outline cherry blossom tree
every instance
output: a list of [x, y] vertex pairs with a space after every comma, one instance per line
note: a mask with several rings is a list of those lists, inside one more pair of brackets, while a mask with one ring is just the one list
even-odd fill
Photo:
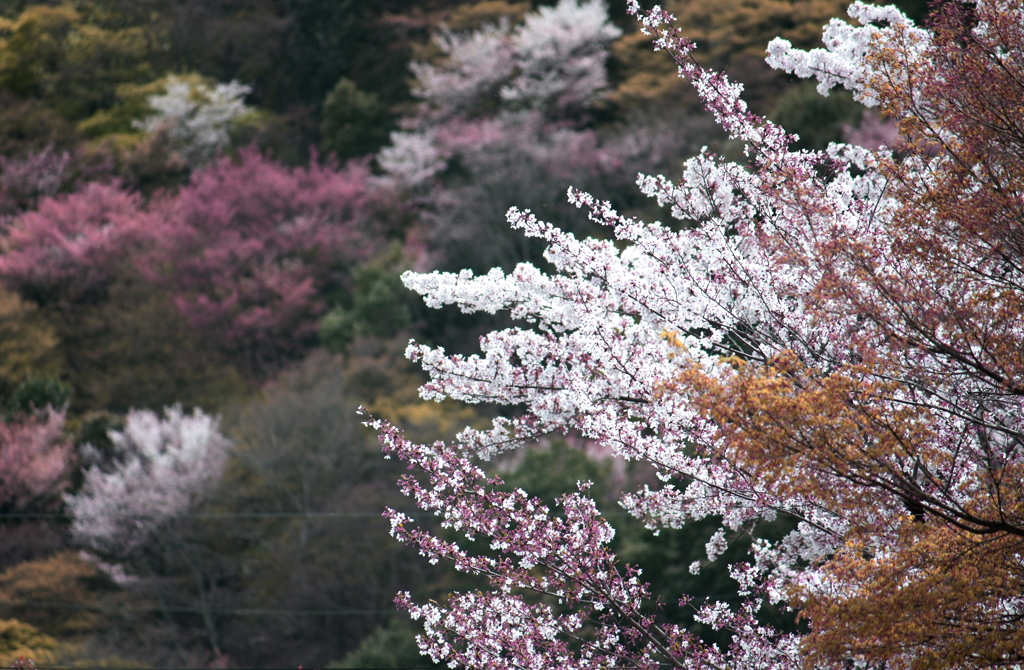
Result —
[[165, 409], [163, 417], [149, 410], [134, 410], [127, 415], [123, 430], [108, 433], [113, 449], [111, 462], [103, 464], [100, 452], [94, 447], [85, 448], [84, 459], [95, 461], [85, 472], [84, 482], [79, 492], [65, 497], [67, 508], [73, 520], [71, 530], [73, 538], [81, 544], [114, 556], [127, 556], [140, 547], [151, 535], [169, 520], [194, 508], [212, 489], [223, 469], [230, 443], [219, 431], [219, 420], [196, 409], [189, 416], [178, 406]]
[[1, 237], [5, 252], [0, 257], [0, 277], [9, 289], [40, 306], [61, 313], [71, 338], [80, 337], [83, 308], [106, 304], [119, 281], [142, 287], [152, 296], [170, 297], [196, 332], [252, 379], [261, 379], [287, 361], [299, 357], [317, 342], [316, 321], [325, 308], [327, 295], [347, 292], [352, 268], [386, 246], [386, 237], [398, 229], [397, 207], [385, 187], [370, 185], [366, 163], [351, 163], [342, 168], [326, 162], [291, 169], [249, 147], [235, 159], [225, 157], [194, 172], [189, 183], [174, 193], [155, 194], [149, 202], [117, 185], [91, 182], [75, 193], [42, 199], [37, 210], [18, 215]]
[[71, 156], [69, 152], [58, 152], [52, 144], [39, 151], [31, 154], [21, 159], [0, 155], [0, 216], [9, 216], [34, 208], [41, 198], [56, 195], [61, 189], [66, 179]]
[[65, 414], [63, 410], [50, 409], [0, 423], [0, 509], [17, 510], [22, 511], [47, 498], [59, 499], [59, 495], [68, 484], [72, 457], [72, 446], [63, 432]]
[[139, 197], [110, 184], [92, 182], [76, 193], [43, 199], [36, 210], [27, 212], [14, 220], [3, 235], [4, 253], [0, 257], [0, 276], [10, 289], [40, 305], [56, 304], [61, 305], [95, 302], [105, 291], [120, 269], [141, 250], [155, 226], [154, 219], [144, 211]]
[[475, 31], [457, 33], [444, 29], [434, 38], [444, 57], [440, 63], [414, 61], [410, 66], [418, 81], [413, 93], [422, 100], [415, 115], [403, 120], [405, 130], [392, 133], [392, 144], [381, 151], [376, 160], [393, 181], [404, 187], [420, 186], [445, 169], [461, 154], [482, 152], [516, 127], [540, 127], [555, 121], [578, 120], [608, 89], [605, 63], [610, 42], [622, 32], [608, 21], [607, 11], [601, 0], [562, 0], [554, 7], [543, 7], [527, 16], [524, 24], [513, 29], [507, 21], [486, 25]]
[[596, 230], [566, 204], [562, 195], [569, 184], [632, 197], [636, 164], [648, 169], [659, 160], [666, 163], [683, 153], [687, 132], [665, 133], [657, 149], [630, 137], [628, 132], [597, 132], [595, 119], [610, 90], [607, 62], [611, 43], [621, 35], [601, 0], [565, 0], [526, 14], [520, 26], [504, 20], [469, 31], [441, 30], [434, 40], [441, 57], [410, 64], [416, 79], [413, 92], [421, 101], [415, 112], [404, 118], [376, 159], [386, 182], [409, 195], [419, 214], [435, 267], [485, 270], [496, 265], [510, 270], [519, 261], [541, 262], [541, 245], [509, 232], [502, 214], [513, 204], [541, 211], [558, 225], [592, 235]]
[[72, 520], [70, 531], [73, 542], [128, 565], [133, 575], [117, 564], [108, 569], [124, 581], [144, 581], [164, 599], [169, 593], [160, 589], [170, 587], [170, 593], [193, 592], [211, 651], [220, 655], [219, 635], [211, 604], [215, 565], [211, 565], [208, 548], [197, 540], [196, 518], [187, 516], [212, 494], [223, 473], [231, 443], [220, 432], [219, 419], [195, 408], [189, 415], [178, 406], [165, 408], [162, 416], [149, 410], [130, 410], [123, 429], [107, 432], [113, 448], [108, 451], [86, 444], [81, 455], [87, 466], [83, 484], [75, 494], [65, 496], [66, 509]]
[[[487, 430], [466, 429], [455, 443], [414, 444], [388, 423], [374, 420], [386, 452], [423, 473], [402, 479], [402, 490], [462, 537], [426, 533], [407, 515], [389, 511], [394, 535], [426, 556], [487, 579], [491, 588], [421, 605], [402, 593], [397, 602], [425, 625], [419, 648], [436, 660], [472, 668], [955, 668], [1022, 667], [1024, 643], [1024, 524], [1021, 300], [1024, 143], [1019, 111], [1024, 95], [1024, 7], [1010, 0], [944, 4], [924, 30], [894, 8], [854, 3], [848, 12], [860, 25], [834, 20], [824, 29], [824, 49], [802, 51], [779, 39], [770, 44], [768, 64], [819, 81], [822, 94], [838, 84], [897, 122], [902, 139], [895, 148], [833, 144], [825, 151], [793, 151], [796, 137], [747, 109], [740, 86], [689, 57], [694, 45], [671, 28], [671, 15], [630, 4], [659, 49], [667, 51], [725, 131], [746, 149], [746, 162], [733, 164], [706, 150], [686, 163], [680, 180], [641, 175], [638, 185], [684, 225], [648, 224], [619, 214], [607, 203], [571, 188], [568, 197], [615, 239], [581, 240], [514, 207], [507, 215], [511, 226], [546, 242], [551, 274], [524, 263], [509, 272], [404, 275], [405, 282], [434, 307], [452, 303], [467, 312], [507, 312], [522, 325], [481, 337], [481, 354], [463, 356], [411, 342], [407, 353], [431, 374], [422, 396], [522, 407]], [[712, 518], [721, 524], [706, 546], [709, 562], [724, 554], [729, 534], [785, 517], [795, 528], [780, 540], [757, 539], [747, 560], [729, 566], [740, 600], [690, 602], [697, 621], [729, 634], [731, 643], [717, 646], [662, 618], [639, 566], [621, 564], [609, 548], [614, 532], [581, 483], [552, 510], [523, 490], [507, 492], [475, 462], [556, 432], [572, 432], [656, 468], [663, 485], [628, 493], [622, 505], [655, 530]], [[778, 630], [758, 617], [765, 603], [792, 609], [806, 624], [805, 632]]]
[[609, 85], [605, 66], [609, 45], [622, 31], [609, 22], [603, 0], [560, 0], [554, 7], [542, 7], [527, 15], [523, 24], [513, 28], [507, 20], [483, 26], [479, 30], [460, 33], [443, 28], [434, 40], [445, 58], [441, 63], [415, 62], [410, 66], [418, 81], [413, 93], [425, 103], [420, 109], [419, 127], [448, 118], [480, 116], [496, 96], [511, 109], [532, 109], [541, 111], [550, 118], [569, 118], [586, 109], [606, 92]]
[[354, 162], [343, 168], [314, 162], [307, 167], [288, 168], [251, 149], [242, 152], [237, 162], [226, 157], [195, 173], [190, 183], [160, 205], [154, 254], [146, 260], [149, 274], [168, 286], [184, 316], [212, 342], [231, 355], [250, 376], [259, 377], [300, 355], [316, 342], [316, 318], [324, 309], [326, 292], [345, 290], [352, 266], [370, 257], [386, 229], [387, 216], [378, 191], [369, 185], [366, 165]]
[[215, 157], [218, 151], [226, 148], [231, 139], [230, 132], [242, 117], [253, 114], [253, 110], [244, 103], [244, 97], [251, 92], [251, 88], [237, 82], [209, 84], [192, 78], [183, 78], [172, 75], [166, 78], [165, 93], [148, 96], [147, 104], [154, 112], [145, 118], [134, 121], [133, 126], [151, 133], [165, 133], [172, 147], [179, 152], [188, 166], [193, 169]]

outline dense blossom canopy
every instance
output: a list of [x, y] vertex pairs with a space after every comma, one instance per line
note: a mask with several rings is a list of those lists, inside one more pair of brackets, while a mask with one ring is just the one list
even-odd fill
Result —
[[246, 149], [236, 162], [225, 156], [197, 173], [176, 197], [161, 202], [150, 269], [165, 280], [184, 316], [208, 336], [246, 361], [248, 371], [257, 376], [304, 350], [316, 339], [315, 317], [324, 310], [323, 293], [343, 287], [354, 264], [371, 256], [377, 239], [373, 214], [381, 214], [379, 193], [367, 185], [369, 172], [364, 164], [354, 162], [341, 169], [325, 163], [290, 169], [260, 154], [256, 149]]
[[133, 250], [137, 251], [155, 224], [154, 219], [143, 212], [139, 195], [125, 192], [113, 185], [92, 182], [76, 194], [43, 199], [37, 210], [26, 212], [12, 223], [4, 234], [4, 253], [0, 258], [0, 275], [9, 288], [38, 303], [59, 302], [70, 303], [91, 301], [104, 290], [121, 265], [127, 261]]
[[[658, 48], [669, 52], [723, 128], [747, 149], [745, 164], [730, 163], [706, 150], [686, 163], [680, 181], [641, 175], [640, 187], [684, 224], [649, 224], [619, 215], [608, 203], [571, 189], [569, 199], [609, 230], [610, 240], [580, 240], [515, 208], [507, 215], [512, 226], [546, 241], [550, 275], [524, 263], [511, 272], [406, 275], [405, 281], [434, 307], [452, 303], [467, 312], [505, 312], [527, 325], [490, 333], [480, 340], [482, 355], [460, 356], [413, 343], [407, 352], [432, 375], [423, 396], [519, 406], [526, 410], [485, 430], [465, 430], [456, 444], [416, 445], [380, 421], [384, 450], [427, 473], [403, 480], [403, 491], [467, 538], [488, 537], [491, 551], [478, 555], [455, 540], [418, 530], [408, 516], [392, 511], [393, 533], [434, 561], [444, 559], [490, 580], [491, 590], [453, 595], [443, 603], [416, 604], [405, 594], [398, 601], [426, 625], [420, 648], [436, 659], [475, 668], [595, 668], [1020, 667], [1024, 645], [1024, 502], [1022, 441], [1024, 221], [1024, 7], [1014, 0], [983, 0], [941, 7], [925, 30], [893, 8], [854, 3], [849, 11], [860, 27], [834, 19], [824, 30], [824, 48], [803, 52], [778, 39], [768, 47], [771, 65], [820, 81], [822, 93], [839, 84], [898, 122], [902, 139], [894, 148], [833, 145], [825, 152], [792, 151], [793, 135], [747, 110], [740, 86], [689, 58], [693, 45], [670, 28], [670, 15], [631, 4]], [[780, 541], [756, 540], [748, 561], [729, 567], [743, 601], [695, 603], [697, 621], [732, 634], [725, 649], [660, 620], [638, 567], [620, 564], [607, 546], [614, 532], [582, 490], [563, 497], [557, 515], [522, 491], [504, 492], [474, 462], [554, 432], [574, 432], [657, 468], [664, 485], [626, 495], [622, 504], [654, 528], [672, 528], [707, 517], [722, 521], [707, 550], [712, 561], [724, 550], [727, 533], [785, 516], [796, 528]], [[764, 602], [794, 608], [810, 627], [806, 634], [778, 631], [757, 618]]]

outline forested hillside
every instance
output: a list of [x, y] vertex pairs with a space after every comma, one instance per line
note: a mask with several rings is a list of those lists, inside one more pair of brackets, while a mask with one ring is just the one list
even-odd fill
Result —
[[[669, 220], [672, 205], [642, 195], [636, 174], [675, 174], [704, 147], [737, 159], [745, 148], [721, 130], [667, 53], [655, 51], [622, 0], [538, 2], [439, 0], [0, 0], [0, 665], [31, 657], [38, 667], [432, 667], [416, 650], [410, 619], [393, 604], [399, 590], [421, 603], [483, 586], [484, 579], [429, 562], [391, 537], [384, 507], [402, 510], [440, 534], [395, 485], [406, 466], [385, 456], [357, 408], [400, 427], [417, 443], [451, 439], [466, 427], [488, 427], [497, 410], [489, 406], [419, 397], [426, 375], [404, 356], [409, 339], [456, 353], [478, 353], [480, 336], [521, 316], [427, 305], [400, 280], [402, 272], [510, 270], [525, 262], [550, 270], [544, 241], [508, 227], [505, 212], [517, 206], [579, 237], [610, 238], [610, 228], [566, 200], [569, 186], [599, 194], [624, 215]], [[539, 437], [524, 452], [483, 463], [488, 472], [549, 502], [584, 479], [616, 532], [614, 547], [625, 560], [642, 563], [666, 605], [661, 617], [709, 641], [727, 644], [730, 636], [679, 603], [678, 596], [737, 598], [727, 567], [763, 538], [779, 538], [791, 529], [785, 518], [725, 538], [706, 520], [655, 536], [615, 502], [623, 491], [658, 482], [652, 467], [619, 458], [573, 431]], [[777, 35], [804, 49], [821, 46], [821, 27], [850, 4], [841, 0], [668, 0], [678, 26], [697, 43], [696, 60], [745, 84], [749, 107], [800, 135], [798, 149], [819, 150], [842, 140], [873, 148], [896, 140], [897, 129], [843, 91], [824, 98], [810, 85], [764, 64], [766, 44]], [[801, 627], [790, 612], [766, 607], [762, 618], [786, 631]], [[708, 562], [706, 544], [726, 543], [721, 561]], [[925, 3], [907, 1], [903, 9], [921, 19]]]

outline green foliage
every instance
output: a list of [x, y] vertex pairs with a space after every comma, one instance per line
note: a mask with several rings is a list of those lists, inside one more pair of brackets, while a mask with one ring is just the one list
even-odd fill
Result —
[[324, 96], [360, 55], [362, 44], [376, 42], [366, 34], [375, 17], [387, 10], [386, 3], [360, 3], [355, 0], [289, 0], [283, 3], [272, 0], [180, 0], [170, 3], [165, 0], [94, 0], [110, 14], [119, 16], [136, 25], [148, 24], [161, 47], [152, 57], [159, 71], [197, 71], [218, 81], [237, 79], [254, 87], [253, 101], [282, 114], [294, 106], [311, 107], [319, 104]]
[[187, 163], [177, 152], [165, 133], [155, 133], [151, 135], [140, 133], [112, 133], [82, 146], [80, 156], [84, 163], [108, 169], [119, 178], [125, 189], [149, 196], [160, 190], [172, 191], [186, 183], [191, 172]]
[[347, 349], [354, 339], [357, 322], [352, 312], [338, 305], [327, 312], [321, 320], [319, 328], [319, 335], [321, 343], [332, 351], [341, 352]]
[[530, 2], [509, 2], [505, 0], [484, 0], [460, 5], [445, 18], [445, 24], [454, 32], [476, 30], [488, 24], [496, 24], [504, 20], [511, 25], [521, 24], [532, 8]]
[[[341, 359], [321, 352], [269, 384], [262, 395], [226, 419], [226, 427], [236, 444], [217, 498], [209, 509], [219, 512], [281, 513], [277, 516], [209, 521], [205, 536], [188, 538], [192, 544], [200, 540], [218, 555], [217, 570], [232, 587], [231, 602], [254, 608], [378, 610], [379, 616], [328, 618], [297, 617], [264, 621], [224, 624], [221, 636], [225, 650], [268, 665], [309, 664], [320, 653], [337, 658], [387, 619], [396, 589], [413, 589], [421, 593], [433, 583], [435, 570], [425, 566], [390, 540], [388, 522], [380, 516], [383, 506], [408, 507], [393, 485], [400, 466], [381, 458], [375, 436], [361, 426], [356, 406], [370, 394], [364, 384], [378, 382], [380, 377], [358, 373], [362, 366], [344, 365]], [[390, 357], [361, 365], [378, 368], [384, 376], [404, 366]], [[257, 630], [267, 639], [266, 646], [252, 647], [247, 641]], [[318, 646], [330, 642], [332, 651]]]
[[7, 0], [4, 2], [0, 3], [0, 17], [9, 19], [17, 17], [23, 10], [26, 4], [28, 4], [29, 0]]
[[121, 84], [146, 81], [154, 77], [148, 58], [151, 37], [143, 28], [127, 26], [109, 28], [90, 22], [84, 14], [69, 3], [56, 6], [30, 4], [21, 11], [7, 13], [12, 18], [0, 18], [0, 152], [7, 156], [21, 156], [52, 144], [65, 149], [75, 142], [75, 123], [115, 103], [117, 89]]
[[[116, 567], [99, 563], [96, 559], [78, 551], [62, 550], [45, 557], [22, 562], [0, 573], [0, 617], [10, 618], [16, 623], [0, 621], [0, 664], [21, 654], [35, 659], [37, 666], [60, 664], [67, 667], [115, 668], [145, 668], [150, 666], [137, 660], [142, 658], [158, 667], [197, 667], [196, 659], [184, 658], [179, 644], [177, 656], [169, 647], [175, 633], [156, 618], [157, 604], [144, 591], [120, 588], [107, 572], [119, 571]], [[13, 647], [20, 641], [25, 651]]]
[[17, 95], [28, 97], [42, 95], [44, 86], [44, 78], [60, 65], [64, 55], [66, 41], [75, 26], [80, 23], [81, 17], [69, 4], [58, 7], [35, 6], [28, 8], [15, 20], [6, 20], [0, 26], [0, 87]]
[[610, 69], [618, 75], [616, 88], [609, 96], [609, 101], [616, 107], [624, 112], [632, 110], [650, 110], [657, 105], [670, 105], [675, 113], [684, 110], [694, 113], [698, 108], [698, 98], [689, 85], [678, 76], [674, 61], [651, 49], [649, 37], [637, 30], [626, 34], [611, 45]]
[[360, 90], [356, 84], [347, 78], [341, 78], [324, 99], [322, 112], [321, 131], [322, 135], [321, 148], [325, 154], [333, 153], [340, 160], [371, 154], [388, 142], [389, 131], [394, 122], [377, 95]]
[[564, 440], [558, 439], [547, 445], [541, 445], [528, 450], [523, 454], [522, 459], [513, 470], [501, 475], [509, 489], [523, 488], [528, 494], [539, 498], [554, 510], [557, 497], [577, 489], [577, 482], [593, 482], [588, 495], [597, 500], [603, 509], [607, 503], [615, 504], [608, 499], [610, 470], [610, 461], [593, 459], [582, 449], [570, 447]]
[[306, 103], [314, 103], [320, 100], [330, 88], [348, 70], [359, 56], [359, 41], [363, 38], [371, 16], [381, 9], [371, 9], [356, 0], [291, 0], [288, 4], [291, 24], [286, 35], [285, 58], [286, 67], [278, 69], [274, 75], [288, 78], [276, 83], [281, 89], [290, 88], [289, 94]]
[[22, 98], [38, 98], [64, 118], [71, 120], [81, 119], [115, 103], [116, 87], [124, 82], [145, 81], [152, 78], [152, 70], [148, 61], [148, 42], [143, 30], [136, 27], [112, 30], [84, 22], [81, 14], [68, 3], [55, 7], [39, 5], [27, 7], [17, 19], [0, 21], [0, 88]]
[[376, 467], [376, 449], [371, 437], [360, 429], [352, 405], [355, 401], [351, 398], [339, 361], [325, 355], [320, 355], [280, 377], [265, 390], [261, 397], [250, 402], [231, 423], [236, 443], [229, 479], [239, 482], [237, 486], [225, 481], [224, 490], [234, 505], [248, 499], [255, 503], [273, 500], [276, 507], [283, 505], [301, 510], [323, 507], [335, 494], [338, 489], [358, 483], [367, 471]]
[[419, 387], [427, 381], [422, 371], [404, 357], [403, 352], [407, 340], [400, 337], [391, 340], [363, 339], [355, 341], [346, 363], [346, 376], [352, 386], [352, 393], [371, 415], [402, 426], [409, 439], [424, 442], [451, 439], [466, 426], [482, 427], [482, 418], [472, 406], [450, 400], [437, 402], [420, 398]]
[[[162, 77], [156, 80], [143, 84], [124, 83], [116, 87], [115, 94], [117, 102], [113, 105], [99, 111], [78, 123], [77, 128], [78, 132], [83, 138], [92, 139], [114, 134], [129, 134], [141, 136], [141, 132], [133, 126], [133, 121], [140, 120], [151, 114], [152, 110], [148, 104], [148, 97], [165, 93], [169, 77]], [[191, 73], [178, 77], [190, 84], [207, 84], [212, 83], [199, 75]]]
[[799, 134], [800, 140], [794, 145], [801, 149], [823, 149], [831, 142], [841, 142], [844, 125], [854, 127], [859, 123], [864, 107], [854, 100], [850, 92], [843, 90], [833, 90], [828, 97], [818, 94], [814, 81], [806, 81], [793, 88], [782, 96], [771, 118], [790, 132]]
[[55, 332], [40, 316], [34, 305], [23, 301], [15, 294], [0, 290], [0, 397], [6, 397], [32, 374], [55, 373], [54, 354], [59, 342]]
[[30, 153], [37, 152], [50, 145], [65, 149], [72, 146], [75, 140], [74, 126], [54, 110], [38, 99], [24, 99], [5, 91], [0, 90], [0, 154], [9, 157], [23, 157]]
[[[320, 140], [319, 118], [312, 106], [296, 105], [283, 112], [269, 111], [265, 108], [260, 109], [260, 124], [250, 138], [241, 133], [234, 138], [236, 145], [256, 144], [265, 155], [271, 156], [283, 164], [292, 167], [305, 166], [313, 159], [313, 150], [317, 146]], [[245, 129], [247, 133], [252, 129]]]
[[319, 334], [321, 343], [333, 351], [346, 351], [356, 337], [390, 338], [407, 329], [411, 324], [411, 304], [415, 297], [401, 282], [400, 275], [404, 268], [399, 248], [394, 248], [389, 252], [353, 271], [353, 289], [346, 301], [347, 305], [338, 305], [327, 312], [321, 320]]
[[443, 668], [443, 665], [432, 662], [429, 657], [420, 654], [415, 638], [417, 632], [408, 622], [394, 618], [388, 625], [377, 629], [363, 640], [357, 649], [347, 655], [340, 661], [330, 664], [328, 668], [346, 669], [353, 668]]
[[894, 4], [910, 18], [920, 25], [927, 17], [929, 13], [929, 5], [934, 4], [928, 0], [896, 0], [890, 4]]
[[685, 34], [697, 43], [697, 55], [705, 66], [724, 67], [737, 64], [741, 56], [748, 55], [762, 60], [768, 43], [775, 37], [783, 37], [799, 47], [820, 46], [821, 29], [831, 18], [845, 15], [844, 9], [849, 5], [848, 0], [722, 0], [712, 3], [700, 3], [675, 0], [665, 4], [666, 8], [675, 15]]
[[179, 402], [187, 406], [219, 407], [230, 399], [244, 395], [249, 389], [238, 372], [195, 335], [168, 296], [151, 283], [145, 281], [124, 267], [103, 292], [101, 298], [89, 304], [70, 305], [58, 302], [41, 309], [40, 316], [57, 338], [48, 355], [48, 362], [55, 368], [45, 371], [58, 374], [75, 390], [70, 409], [72, 416], [104, 410], [122, 413], [133, 407], [158, 409]]
[[[820, 46], [821, 27], [833, 17], [844, 16], [849, 0], [719, 0], [715, 2], [694, 2], [687, 0], [668, 0], [663, 6], [678, 19], [676, 24], [685, 36], [697, 44], [694, 55], [703, 66], [725, 70], [730, 77], [747, 85], [745, 99], [756, 109], [770, 110], [779, 92], [786, 89], [785, 80], [764, 63], [767, 44], [776, 36], [785, 38], [801, 49]], [[636, 30], [623, 36], [612, 48], [614, 60], [612, 67], [619, 83], [611, 98], [612, 102], [624, 109], [648, 108], [659, 101], [685, 105], [692, 111], [697, 105], [690, 86], [680, 80], [673, 62], [662, 53], [653, 53], [649, 38]]]
[[26, 378], [13, 392], [7, 400], [7, 410], [11, 413], [29, 413], [46, 408], [48, 406], [58, 409], [65, 407], [73, 395], [73, 388], [53, 374], [34, 374]]
[[0, 616], [14, 617], [58, 637], [98, 631], [108, 624], [101, 607], [89, 607], [101, 604], [110, 605], [123, 599], [116, 586], [94, 563], [84, 559], [78, 552], [66, 550], [46, 558], [22, 563], [7, 569], [0, 576]]

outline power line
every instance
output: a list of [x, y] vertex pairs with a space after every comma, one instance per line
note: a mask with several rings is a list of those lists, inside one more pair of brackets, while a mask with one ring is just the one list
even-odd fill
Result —
[[[71, 666], [49, 666], [33, 665], [34, 670], [210, 670], [206, 668], [153, 668], [149, 666], [83, 666], [79, 665]], [[438, 670], [438, 666], [372, 666], [360, 668], [360, 670]], [[314, 668], [303, 668], [303, 666], [292, 666], [290, 667], [271, 668], [265, 667], [234, 667], [230, 670], [318, 670]], [[636, 666], [602, 666], [607, 670], [636, 670]], [[659, 668], [671, 668], [676, 666], [666, 665], [658, 665]]]
[[398, 608], [384, 609], [314, 609], [244, 608], [181, 606], [158, 606], [106, 605], [79, 603], [63, 601], [11, 600], [0, 600], [0, 606], [11, 607], [31, 607], [85, 610], [100, 612], [163, 612], [250, 616], [366, 616], [385, 614], [394, 614]]
[[[270, 518], [384, 518], [383, 513], [377, 512], [207, 512], [179, 513], [168, 515], [153, 513], [139, 513], [125, 512], [100, 515], [105, 518], [161, 518], [165, 517], [211, 519]], [[56, 513], [0, 513], [0, 520], [9, 519], [39, 518], [44, 519], [71, 519], [76, 518], [72, 514]], [[430, 517], [439, 516], [431, 512], [400, 512], [406, 516], [413, 517]], [[599, 515], [605, 517], [633, 516], [626, 511], [612, 511]]]
[[[110, 513], [101, 515], [106, 518], [160, 518], [164, 516], [207, 519], [268, 518], [384, 518], [382, 513], [378, 512], [223, 512], [207, 512], [185, 513], [166, 515], [155, 513], [126, 513]], [[73, 515], [65, 513], [1, 513], [0, 519], [13, 518], [35, 518], [74, 519]], [[406, 513], [407, 516], [435, 516], [431, 513], [415, 512]]]
[[[101, 605], [63, 601], [15, 600], [0, 600], [0, 607], [30, 607], [85, 610], [109, 613], [123, 612], [142, 613], [162, 612], [246, 616], [375, 616], [383, 614], [395, 614], [398, 608], [380, 609], [300, 609], [258, 608], [174, 606]], [[705, 600], [738, 600], [743, 598], [735, 594], [724, 593], [701, 596]]]

